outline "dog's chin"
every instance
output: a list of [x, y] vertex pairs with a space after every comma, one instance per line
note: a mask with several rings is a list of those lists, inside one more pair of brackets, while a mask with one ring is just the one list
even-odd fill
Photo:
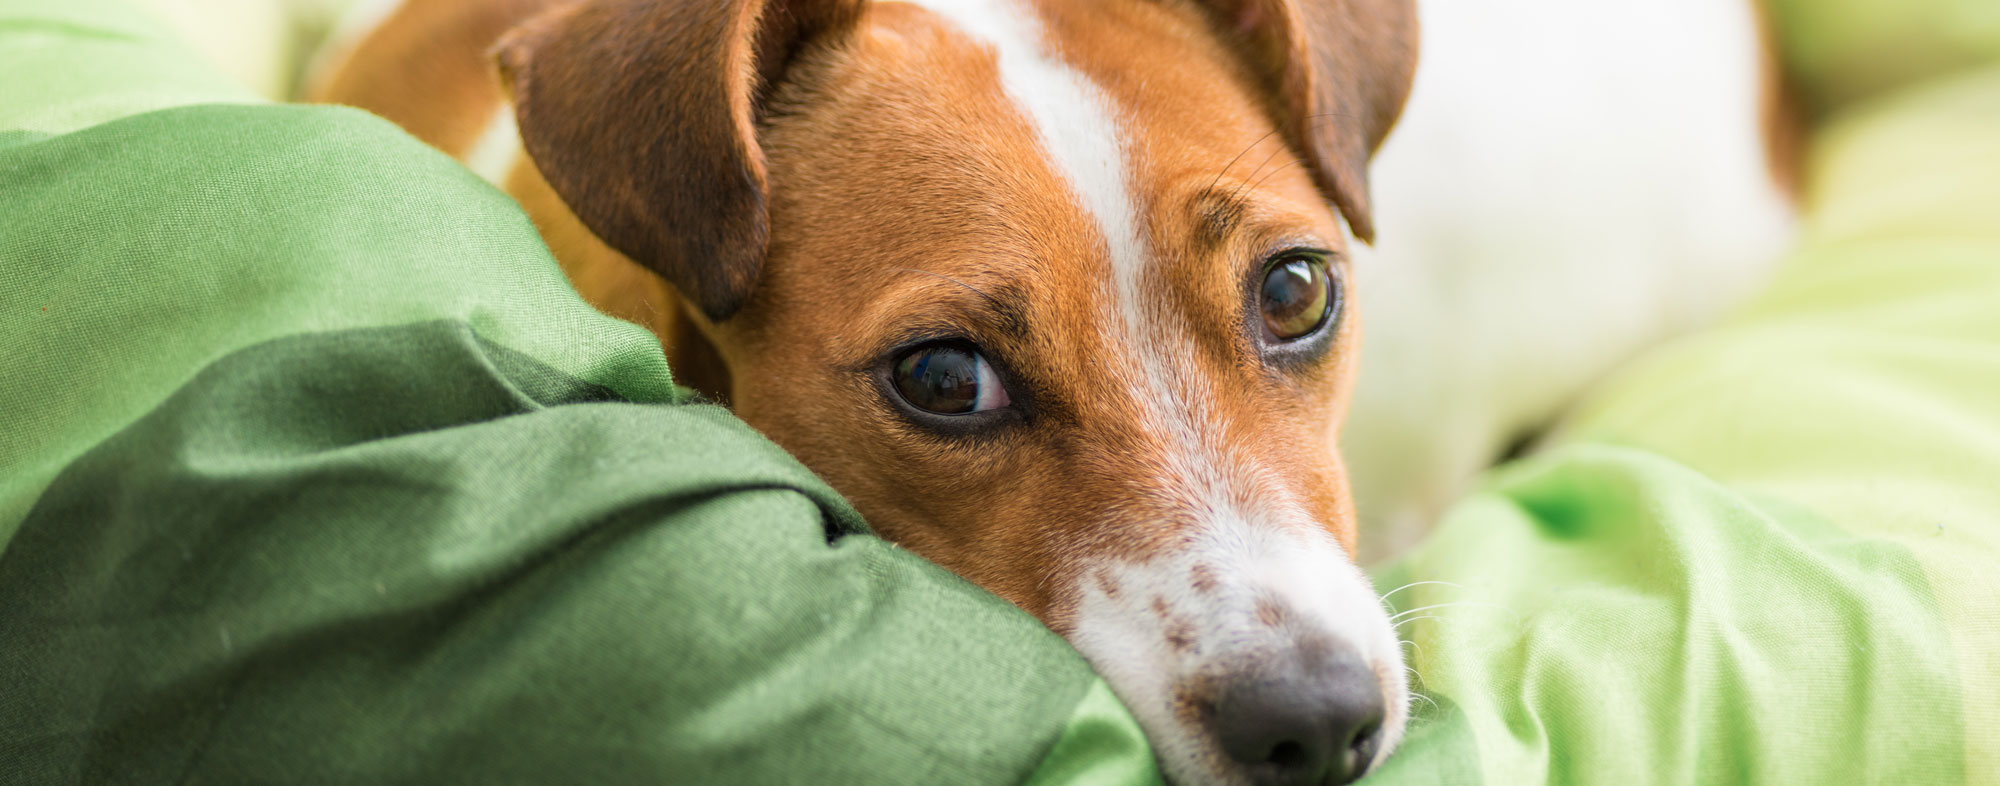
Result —
[[[1177, 786], [1289, 783], [1343, 783], [1379, 767], [1401, 743], [1409, 717], [1410, 698], [1400, 645], [1383, 604], [1363, 575], [1331, 539], [1308, 532], [1242, 528], [1197, 539], [1184, 551], [1134, 563], [1100, 562], [1083, 572], [1077, 616], [1068, 636], [1130, 709], [1149, 738], [1164, 775]], [[1337, 729], [1326, 738], [1331, 762], [1321, 777], [1245, 755], [1241, 728], [1266, 722], [1231, 699], [1244, 684], [1263, 694], [1284, 693], [1294, 679], [1309, 686], [1294, 695], [1327, 696], [1326, 705], [1352, 704], [1369, 690], [1379, 692], [1379, 713], [1360, 720], [1339, 705], [1304, 709], [1338, 720], [1299, 727]], [[1299, 712], [1300, 701], [1281, 702], [1283, 711]], [[1236, 737], [1235, 756], [1224, 737]]]

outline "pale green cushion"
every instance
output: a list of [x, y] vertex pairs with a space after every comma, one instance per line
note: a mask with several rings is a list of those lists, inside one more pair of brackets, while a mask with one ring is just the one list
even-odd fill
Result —
[[1496, 472], [1484, 489], [1457, 507], [1432, 538], [1379, 582], [1394, 594], [1423, 700], [1413, 738], [1378, 783], [1984, 783], [2000, 777], [2000, 278], [2000, 67], [1895, 96], [1835, 123], [1817, 140], [1803, 245], [1768, 291], [1727, 323], [1659, 350], [1594, 391], [1549, 453]]

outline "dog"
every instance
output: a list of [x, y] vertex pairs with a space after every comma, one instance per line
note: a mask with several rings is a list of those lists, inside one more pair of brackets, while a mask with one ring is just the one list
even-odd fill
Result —
[[657, 332], [681, 381], [715, 396], [843, 493], [880, 534], [995, 592], [1067, 637], [1137, 716], [1166, 775], [1180, 783], [1347, 783], [1382, 761], [1398, 743], [1410, 708], [1400, 645], [1382, 603], [1354, 562], [1355, 515], [1335, 444], [1359, 353], [1347, 234], [1372, 235], [1366, 164], [1404, 104], [1416, 58], [1416, 19], [1407, 0], [403, 0], [335, 50], [312, 98], [371, 109], [478, 171], [519, 199], [586, 300]]

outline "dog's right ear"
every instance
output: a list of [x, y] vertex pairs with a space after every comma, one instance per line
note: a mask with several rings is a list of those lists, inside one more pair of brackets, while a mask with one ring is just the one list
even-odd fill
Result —
[[1399, 116], [1412, 86], [1417, 56], [1417, 20], [1414, 0], [1197, 0], [1210, 10], [1224, 35], [1248, 54], [1248, 63], [1263, 82], [1279, 128], [1312, 170], [1318, 183], [1360, 239], [1373, 241], [1373, 225], [1366, 166]]
[[795, 56], [806, 46], [836, 43], [856, 27], [867, 0], [582, 0], [536, 16], [507, 34], [495, 49], [503, 84], [510, 93], [525, 150], [556, 193], [593, 233], [616, 250], [662, 275], [711, 320], [724, 320], [744, 304], [760, 272], [768, 245], [766, 165], [755, 133], [759, 107]]

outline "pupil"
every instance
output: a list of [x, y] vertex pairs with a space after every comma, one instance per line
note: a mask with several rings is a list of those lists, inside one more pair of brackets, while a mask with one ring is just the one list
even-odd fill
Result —
[[964, 351], [950, 348], [934, 348], [915, 351], [904, 360], [897, 376], [897, 388], [912, 404], [926, 410], [943, 414], [961, 414], [971, 411], [978, 399], [979, 387], [974, 356]]
[[1300, 259], [1288, 262], [1273, 268], [1267, 275], [1262, 289], [1263, 309], [1266, 326], [1279, 339], [1293, 339], [1310, 333], [1322, 324], [1329, 306], [1328, 284], [1322, 267], [1313, 261]]

